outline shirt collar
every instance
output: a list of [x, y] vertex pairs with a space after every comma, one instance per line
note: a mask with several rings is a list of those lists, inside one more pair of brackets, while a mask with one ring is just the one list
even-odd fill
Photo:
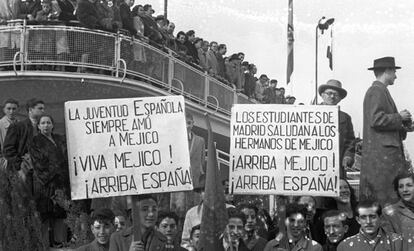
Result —
[[372, 245], [376, 243], [381, 239], [383, 234], [381, 230], [381, 227], [380, 229], [379, 227], [378, 232], [375, 238], [373, 239], [369, 238], [360, 228], [360, 234], [368, 243]]
[[301, 239], [300, 239], [295, 243], [290, 237], [288, 241], [289, 241], [289, 245], [296, 246], [300, 247], [306, 250], [308, 242], [307, 243], [307, 238], [304, 236], [302, 236]]

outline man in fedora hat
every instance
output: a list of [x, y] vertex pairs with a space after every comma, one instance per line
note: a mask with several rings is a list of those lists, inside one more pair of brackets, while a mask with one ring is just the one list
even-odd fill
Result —
[[[352, 121], [350, 116], [346, 113], [340, 110], [339, 113], [339, 159], [341, 164], [340, 173], [341, 178], [346, 178], [345, 168], [351, 167], [354, 161], [355, 145], [355, 138]], [[318, 91], [323, 100], [322, 105], [337, 105], [341, 100], [347, 96], [347, 91], [342, 88], [342, 84], [340, 81], [333, 79], [327, 81], [327, 83], [319, 86]]]
[[406, 133], [412, 130], [411, 113], [406, 110], [399, 112], [387, 88], [389, 85], [393, 85], [396, 78], [396, 70], [401, 68], [395, 65], [395, 61], [393, 57], [384, 57], [374, 60], [374, 66], [367, 70], [373, 70], [376, 78], [371, 87], [366, 92], [363, 105], [363, 137], [360, 194], [361, 199], [373, 199], [377, 200], [383, 205], [396, 202], [398, 198], [394, 190], [391, 182], [398, 172], [402, 171], [407, 169], [402, 142], [406, 137]]

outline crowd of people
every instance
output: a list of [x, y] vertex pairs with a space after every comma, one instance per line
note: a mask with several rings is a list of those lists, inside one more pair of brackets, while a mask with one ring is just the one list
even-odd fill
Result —
[[[54, 119], [45, 113], [48, 104], [35, 98], [26, 103], [27, 118], [19, 121], [15, 116], [20, 102], [11, 98], [4, 102], [3, 111], [5, 115], [0, 121], [0, 216], [0, 250], [46, 250], [50, 247], [62, 247], [69, 246], [83, 250], [108, 250], [112, 251], [135, 250], [199, 250], [203, 209], [205, 166], [205, 141], [191, 131], [195, 120], [187, 113], [187, 124], [191, 169], [194, 191], [166, 194], [139, 195], [136, 200], [126, 197], [71, 201], [65, 137], [54, 133]], [[397, 68], [393, 57], [377, 58], [372, 67], [376, 80], [367, 92], [364, 101], [364, 136], [362, 146], [361, 182], [359, 203], [352, 188], [346, 179], [346, 170], [354, 164], [356, 141], [350, 116], [343, 111], [339, 112], [340, 192], [338, 198], [321, 198], [306, 196], [280, 198], [285, 208], [269, 213], [263, 205], [254, 203], [241, 196], [230, 195], [228, 187], [222, 192], [226, 194], [227, 224], [220, 238], [219, 250], [316, 250], [414, 250], [414, 175], [409, 171], [402, 142], [414, 129], [410, 112], [406, 110], [398, 111], [387, 87], [394, 84]], [[179, 32], [174, 36], [175, 24], [161, 15], [155, 16], [151, 5], [135, 5], [133, 0], [116, 1], [106, 0], [81, 0], [77, 3], [70, 0], [15, 0], [0, 2], [0, 24], [10, 25], [9, 20], [18, 19], [41, 22], [49, 21], [76, 22], [85, 27], [113, 32], [124, 32], [159, 49], [168, 50], [192, 67], [199, 69], [260, 103], [271, 104], [295, 104], [295, 96], [285, 96], [285, 89], [277, 87], [278, 80], [268, 78], [265, 73], [256, 78], [257, 69], [255, 65], [244, 60], [245, 56], [242, 52], [226, 57], [227, 49], [226, 45], [196, 37], [195, 31]], [[320, 86], [318, 91], [323, 101], [320, 105], [337, 105], [348, 95], [340, 81], [332, 79]], [[141, 239], [134, 239], [133, 220], [138, 220]], [[11, 43], [5, 44], [0, 40], [0, 51], [12, 50]], [[134, 219], [132, 207], [138, 208], [138, 219]]]
[[[186, 113], [192, 175], [194, 182], [194, 191], [160, 194], [138, 195], [136, 199], [127, 196], [75, 201], [71, 201], [65, 138], [53, 132], [54, 119], [45, 113], [47, 106], [42, 100], [30, 99], [26, 104], [27, 118], [20, 121], [15, 117], [20, 105], [17, 100], [9, 99], [4, 102], [3, 111], [5, 115], [0, 121], [1, 175], [0, 211], [4, 217], [0, 221], [1, 249], [6, 250], [46, 250], [50, 247], [70, 247], [83, 251], [108, 250], [112, 251], [145, 250], [199, 250], [203, 209], [205, 178], [204, 139], [193, 132], [194, 120], [190, 113]], [[307, 196], [291, 197], [279, 197], [279, 210], [270, 213], [264, 205], [229, 193], [228, 181], [223, 181], [227, 219], [226, 227], [220, 237], [218, 250], [266, 250], [372, 250], [411, 250], [414, 246], [414, 175], [404, 168], [395, 178], [391, 186], [399, 200], [392, 204], [385, 204], [378, 199], [364, 198], [357, 202], [357, 196], [345, 177], [341, 175], [339, 197], [329, 198]], [[319, 91], [326, 105], [338, 104], [347, 94], [338, 80], [331, 80], [320, 86]], [[134, 238], [133, 221], [139, 221], [140, 239]], [[344, 169], [350, 164], [346, 156], [352, 157], [349, 151], [345, 151], [342, 157]], [[349, 150], [349, 134], [341, 133], [346, 138], [339, 143]], [[139, 214], [131, 212], [134, 205]], [[23, 229], [29, 229], [25, 237]], [[6, 225], [11, 221], [18, 224]], [[382, 76], [387, 72], [377, 73]]]
[[[244, 60], [245, 54], [241, 52], [226, 56], [227, 50], [226, 44], [220, 44], [215, 41], [210, 41], [197, 37], [194, 30], [180, 31], [174, 34], [175, 24], [162, 15], [155, 16], [152, 6], [148, 4], [134, 6], [134, 0], [122, 0], [118, 1], [106, 0], [82, 0], [78, 2], [71, 0], [15, 0], [0, 8], [0, 25], [15, 25], [7, 21], [18, 19], [25, 19], [32, 23], [46, 24], [59, 22], [70, 25], [79, 25], [87, 28], [112, 32], [120, 32], [131, 36], [159, 49], [169, 52], [192, 67], [205, 72], [239, 92], [243, 93], [250, 98], [262, 103], [281, 104], [292, 104], [296, 101], [294, 96], [285, 97], [284, 88], [277, 88], [277, 80], [268, 78], [266, 74], [256, 77], [257, 69], [255, 65]], [[43, 31], [46, 35], [37, 36], [31, 33], [31, 39], [35, 40], [29, 47], [33, 54], [44, 59], [46, 49], [41, 47], [51, 43], [56, 43], [56, 54], [58, 60], [67, 57], [74, 57], [73, 48], [75, 42], [68, 39], [66, 33], [57, 33], [55, 42], [48, 37], [53, 35]], [[78, 49], [80, 53], [78, 60], [88, 62], [94, 57], [98, 59], [102, 65], [110, 64], [105, 56], [106, 52], [99, 48], [98, 41], [91, 40], [85, 45], [87, 49]], [[138, 65], [148, 57], [143, 49], [132, 46], [128, 51], [132, 50], [132, 53], [125, 54], [126, 60], [130, 67]], [[0, 46], [3, 55], [12, 55], [20, 45], [12, 41], [7, 42], [3, 41]], [[154, 69], [147, 74], [155, 75]], [[60, 71], [66, 67], [55, 67]], [[157, 68], [156, 63], [149, 68]], [[0, 34], [5, 38], [7, 34]]]

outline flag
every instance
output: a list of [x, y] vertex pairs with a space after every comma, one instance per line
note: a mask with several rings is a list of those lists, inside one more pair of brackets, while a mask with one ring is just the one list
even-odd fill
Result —
[[205, 117], [208, 130], [208, 152], [206, 176], [204, 200], [203, 201], [203, 211], [202, 215], [199, 246], [198, 250], [210, 251], [211, 250], [220, 250], [219, 246], [224, 244], [219, 242], [220, 237], [224, 231], [227, 224], [227, 213], [225, 205], [224, 189], [223, 188], [221, 178], [219, 175], [216, 151], [213, 141], [213, 135], [210, 123], [209, 117], [206, 113]]
[[331, 44], [327, 47], [327, 55], [326, 55], [329, 61], [329, 67], [332, 71], [333, 69], [333, 53], [332, 55], [333, 49], [333, 27], [331, 27], [330, 37], [331, 41], [330, 40]]
[[294, 50], [293, 44], [294, 46], [294, 38], [293, 17], [293, 0], [289, 0], [288, 12], [288, 16], [287, 37], [288, 42], [287, 57], [287, 82], [285, 83], [289, 84], [290, 80], [294, 67], [294, 56], [293, 54]]

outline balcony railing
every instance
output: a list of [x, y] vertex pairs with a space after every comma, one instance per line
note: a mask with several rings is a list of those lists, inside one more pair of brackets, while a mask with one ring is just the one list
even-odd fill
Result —
[[0, 66], [12, 66], [16, 74], [22, 71], [32, 70], [47, 66], [75, 67], [81, 72], [86, 69], [95, 69], [103, 71], [121, 79], [130, 78], [147, 81], [169, 91], [170, 93], [181, 94], [192, 101], [229, 116], [232, 103], [255, 103], [243, 94], [237, 92], [231, 87], [226, 85], [205, 73], [175, 57], [171, 50], [160, 50], [141, 40], [117, 33], [112, 33], [96, 30], [92, 30], [75, 26], [53, 25], [29, 25], [24, 21], [11, 21], [8, 26], [0, 26]]

